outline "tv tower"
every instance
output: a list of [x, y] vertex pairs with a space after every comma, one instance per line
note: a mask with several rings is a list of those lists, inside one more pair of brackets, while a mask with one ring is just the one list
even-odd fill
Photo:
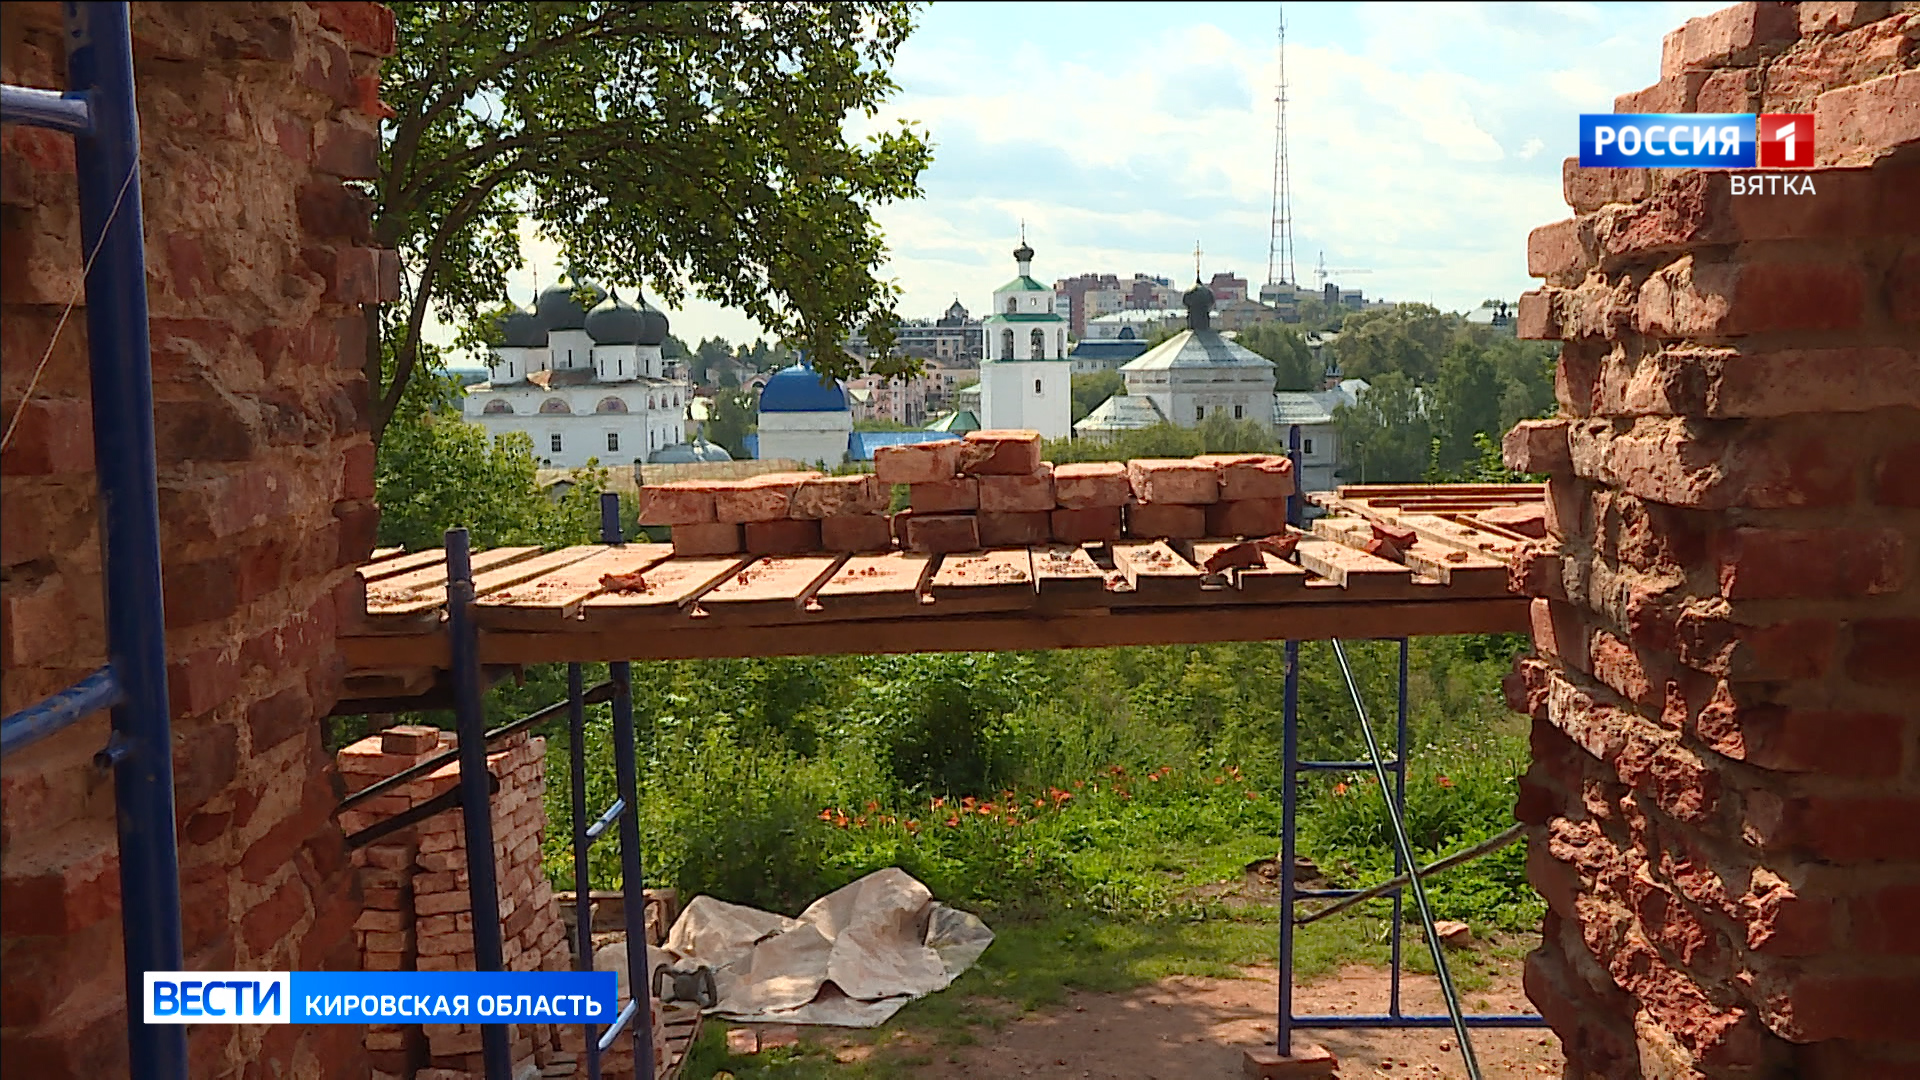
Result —
[[1270, 285], [1296, 283], [1290, 204], [1290, 181], [1288, 161], [1286, 108], [1287, 104], [1287, 83], [1285, 71], [1285, 37], [1284, 14], [1283, 9], [1279, 19], [1278, 42], [1278, 74], [1276, 98], [1275, 142], [1269, 261], [1266, 281]]

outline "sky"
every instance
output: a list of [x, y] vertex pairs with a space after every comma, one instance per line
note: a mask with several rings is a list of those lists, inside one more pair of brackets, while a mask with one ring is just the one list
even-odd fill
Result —
[[[956, 298], [978, 313], [1009, 276], [1024, 219], [1037, 277], [1048, 282], [1086, 272], [1147, 273], [1187, 282], [1198, 243], [1202, 276], [1230, 270], [1258, 285], [1267, 275], [1273, 181], [1277, 31], [1284, 6], [1295, 281], [1316, 287], [1322, 257], [1333, 279], [1372, 298], [1427, 302], [1458, 312], [1526, 290], [1525, 240], [1530, 229], [1568, 216], [1560, 188], [1561, 160], [1577, 152], [1577, 114], [1611, 111], [1613, 97], [1657, 82], [1662, 35], [1725, 3], [965, 3], [926, 8], [891, 72], [900, 89], [874, 121], [856, 118], [846, 128], [855, 137], [906, 118], [918, 123], [935, 147], [921, 199], [878, 208], [904, 317], [935, 316]], [[695, 297], [670, 316], [674, 333], [690, 344], [710, 335], [750, 342], [761, 330], [741, 312]], [[529, 267], [513, 280], [513, 295], [524, 300], [559, 273], [558, 248], [530, 234]]]

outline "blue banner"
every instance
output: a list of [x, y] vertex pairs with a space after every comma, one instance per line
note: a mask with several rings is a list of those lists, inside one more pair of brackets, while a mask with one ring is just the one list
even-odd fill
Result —
[[275, 1023], [583, 1023], [610, 1024], [617, 1015], [617, 976], [611, 972], [342, 972], [145, 972], [144, 1018], [150, 1023], [193, 1024]]
[[1755, 168], [1758, 117], [1753, 114], [1583, 114], [1580, 118], [1580, 163], [1582, 167], [1645, 168]]

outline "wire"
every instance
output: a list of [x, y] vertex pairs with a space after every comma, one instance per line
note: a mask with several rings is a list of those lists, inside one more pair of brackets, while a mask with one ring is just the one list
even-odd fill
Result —
[[1387, 772], [1357, 684], [1340, 640], [1334, 638], [1332, 645], [1355, 706], [1360, 725], [1376, 775], [1380, 783], [1398, 852], [1408, 870], [1408, 880], [1436, 968], [1436, 973], [1470, 1080], [1484, 1080], [1469, 1038], [1458, 993], [1453, 983], [1442, 944], [1436, 931], [1424, 886], [1416, 869], [1419, 865], [1408, 839], [1401, 809], [1387, 792], [1389, 787]]
[[0, 439], [0, 453], [9, 445], [36, 389], [45, 367], [49, 361], [73, 309], [84, 292], [86, 280], [102, 248], [124, 199], [138, 170], [137, 163], [130, 167], [126, 178], [85, 262], [82, 275], [59, 318], [50, 341], [23, 393], [21, 401]]

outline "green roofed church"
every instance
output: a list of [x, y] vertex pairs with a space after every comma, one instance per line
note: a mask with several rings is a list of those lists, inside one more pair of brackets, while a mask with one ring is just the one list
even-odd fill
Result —
[[983, 321], [985, 354], [981, 368], [980, 421], [986, 429], [1032, 429], [1051, 439], [1070, 437], [1072, 412], [1071, 381], [1072, 363], [1068, 356], [1066, 316], [1055, 311], [1055, 291], [1030, 276], [1034, 252], [1023, 240], [1014, 253], [1019, 276], [994, 291], [992, 313]]

